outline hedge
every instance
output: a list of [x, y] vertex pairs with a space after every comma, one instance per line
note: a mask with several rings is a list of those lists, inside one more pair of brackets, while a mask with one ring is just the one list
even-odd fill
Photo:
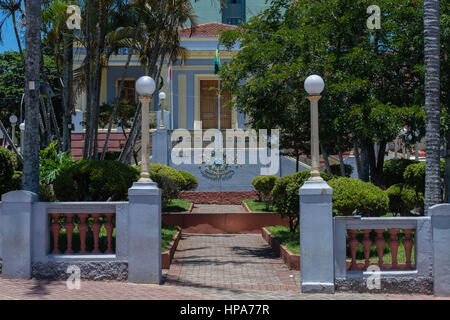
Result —
[[386, 193], [384, 192], [378, 187], [369, 182], [365, 182], [359, 179], [347, 178], [337, 178], [329, 181], [329, 185], [333, 188], [333, 209], [336, 214], [345, 216], [358, 215], [369, 217], [377, 217], [386, 214], [389, 207], [389, 199]]
[[5, 193], [11, 191], [20, 189], [21, 183], [21, 175], [15, 170], [19, 170], [19, 164], [15, 154], [11, 151], [6, 148], [0, 148], [0, 196]]
[[[420, 162], [418, 163], [409, 165], [406, 169], [404, 173], [404, 182], [415, 189], [418, 192], [425, 193], [425, 180], [426, 162]], [[445, 161], [441, 159], [441, 178], [444, 179], [445, 169]]]
[[[278, 178], [272, 191], [272, 201], [278, 211], [283, 217], [288, 216], [290, 227], [291, 232], [295, 232], [298, 224], [299, 208], [299, 201], [298, 190], [310, 177], [310, 171], [305, 170], [289, 175]], [[321, 172], [321, 177], [326, 181], [327, 181], [335, 177], [324, 172]]]
[[265, 201], [266, 203], [266, 210], [268, 210], [270, 205], [270, 199], [269, 197], [276, 182], [278, 178], [276, 176], [272, 175], [266, 175], [264, 176], [258, 176], [252, 179], [252, 184], [258, 194], [259, 201]]
[[185, 180], [185, 185], [183, 189], [184, 190], [191, 190], [195, 189], [198, 185], [198, 181], [196, 177], [191, 173], [187, 171], [179, 170], [181, 171], [178, 171], [183, 177]]
[[59, 201], [123, 201], [128, 199], [128, 190], [139, 177], [138, 171], [129, 165], [121, 163], [117, 161], [105, 160], [79, 160], [71, 167], [63, 169], [59, 175], [57, 176], [53, 185], [55, 195]]
[[388, 188], [393, 185], [400, 183], [404, 183], [404, 173], [406, 169], [409, 165], [418, 163], [417, 161], [408, 159], [400, 158], [393, 158], [395, 159], [385, 160], [383, 167], [383, 180], [382, 184]]
[[403, 216], [407, 216], [411, 215], [411, 210], [418, 208], [423, 208], [424, 204], [424, 198], [423, 193], [417, 191], [412, 187], [406, 184], [395, 184], [387, 189], [386, 193], [389, 199], [389, 209], [391, 212], [399, 214]]

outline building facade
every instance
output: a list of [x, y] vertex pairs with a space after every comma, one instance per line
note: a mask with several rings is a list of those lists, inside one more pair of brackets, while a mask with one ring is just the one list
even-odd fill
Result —
[[[219, 128], [219, 107], [217, 89], [219, 85], [219, 77], [214, 72], [214, 57], [220, 31], [233, 28], [238, 24], [246, 21], [252, 16], [262, 11], [267, 5], [265, 0], [228, 0], [228, 6], [221, 11], [219, 5], [203, 0], [192, 3], [198, 18], [199, 25], [192, 34], [190, 28], [180, 29], [179, 33], [182, 47], [186, 48], [188, 53], [184, 61], [180, 58], [171, 64], [164, 62], [161, 74], [164, 84], [161, 90], [165, 92], [167, 97], [163, 105], [166, 126], [173, 129], [184, 128], [191, 130], [198, 126], [198, 121], [202, 121], [202, 129]], [[123, 73], [127, 58], [127, 52], [122, 53], [111, 57], [107, 67], [102, 70], [102, 81], [100, 97], [101, 103], [112, 103], [118, 93], [119, 83]], [[137, 101], [135, 83], [138, 78], [146, 74], [145, 67], [140, 64], [137, 56], [132, 56], [125, 80], [124, 87], [120, 95], [123, 100]], [[220, 129], [245, 127], [245, 117], [235, 110], [231, 110], [226, 103], [233, 97], [228, 93], [223, 93], [220, 98]], [[86, 108], [86, 97], [83, 93], [77, 97], [75, 106], [77, 113], [73, 120], [75, 131], [82, 132], [83, 113]], [[240, 47], [236, 46], [229, 51], [222, 47], [220, 56], [222, 64], [230, 60]], [[158, 97], [159, 92], [155, 92], [153, 102], [153, 119], [158, 123], [160, 104]], [[76, 69], [84, 59], [82, 50], [75, 53], [74, 62]]]

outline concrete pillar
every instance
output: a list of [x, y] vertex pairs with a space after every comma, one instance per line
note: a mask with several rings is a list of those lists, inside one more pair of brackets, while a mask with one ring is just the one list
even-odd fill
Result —
[[450, 204], [439, 204], [430, 208], [431, 217], [433, 248], [433, 260], [434, 292], [434, 296], [450, 297], [450, 245], [449, 247], [450, 240]]
[[160, 284], [162, 279], [161, 266], [161, 191], [155, 182], [143, 183], [135, 182], [128, 192], [129, 199], [128, 232], [128, 281], [135, 283], [145, 283]]
[[170, 160], [169, 156], [171, 153], [171, 141], [169, 135], [169, 130], [165, 128], [163, 129], [159, 129], [153, 132], [152, 137], [152, 154], [151, 163], [159, 163], [169, 165], [169, 160]]
[[332, 188], [328, 186], [325, 181], [306, 181], [299, 191], [300, 203], [300, 230], [301, 282], [302, 292], [307, 293], [334, 293], [334, 263], [332, 201]]
[[12, 279], [30, 279], [32, 271], [31, 230], [33, 202], [38, 201], [38, 196], [33, 192], [19, 190], [21, 191], [13, 191], [2, 195], [2, 207], [1, 211], [2, 217], [2, 224], [0, 225], [2, 236], [2, 242], [1, 240], [3, 265], [2, 270], [2, 277]]

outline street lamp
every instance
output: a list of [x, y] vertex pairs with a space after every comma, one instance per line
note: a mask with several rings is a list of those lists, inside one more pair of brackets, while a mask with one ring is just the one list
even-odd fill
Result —
[[18, 120], [17, 116], [13, 115], [12, 114], [9, 118], [10, 122], [12, 126], [12, 141], [14, 145], [15, 143], [15, 127]]
[[19, 125], [20, 133], [21, 131], [20, 140], [20, 146], [21, 146], [20, 148], [22, 153], [23, 153], [24, 147], [24, 134], [25, 126], [25, 122], [23, 122]]
[[166, 98], [166, 96], [165, 92], [160, 92], [159, 95], [160, 105], [161, 119], [160, 124], [160, 128], [164, 128], [164, 117], [163, 104]]
[[142, 76], [137, 80], [136, 85], [136, 90], [139, 95], [139, 99], [141, 103], [142, 111], [142, 127], [141, 131], [142, 135], [141, 150], [141, 157], [142, 155], [140, 178], [137, 182], [152, 182], [149, 172], [149, 157], [148, 153], [149, 143], [149, 106], [156, 86], [154, 81], [151, 77], [147, 76]]
[[318, 101], [321, 97], [320, 95], [324, 88], [324, 81], [320, 76], [316, 75], [311, 75], [305, 80], [304, 87], [307, 92], [310, 95], [307, 97], [310, 102], [311, 108], [311, 160], [312, 160], [310, 181], [323, 181], [320, 175], [319, 142], [318, 105]]

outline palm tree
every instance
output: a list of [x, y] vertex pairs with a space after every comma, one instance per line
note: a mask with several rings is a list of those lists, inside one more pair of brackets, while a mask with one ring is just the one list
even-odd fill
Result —
[[[23, 158], [24, 156], [22, 185], [23, 190], [27, 190], [38, 194], [39, 190], [39, 96], [40, 67], [41, 51], [41, 0], [26, 1], [26, 49], [25, 72], [25, 115], [27, 120], [27, 124], [25, 130], [25, 140]], [[34, 85], [34, 90], [30, 85]]]
[[429, 208], [434, 205], [441, 202], [440, 154], [440, 11], [440, 0], [424, 0], [424, 31], [425, 63], [425, 96], [426, 118], [426, 164], [425, 187], [425, 215], [429, 215]]
[[25, 65], [25, 60], [21, 44], [16, 18], [16, 12], [22, 13], [21, 7], [22, 3], [22, 0], [0, 0], [0, 12], [4, 16], [0, 20], [0, 43], [2, 42], [1, 29], [4, 24], [8, 18], [12, 19], [13, 26], [16, 39], [23, 64]]

